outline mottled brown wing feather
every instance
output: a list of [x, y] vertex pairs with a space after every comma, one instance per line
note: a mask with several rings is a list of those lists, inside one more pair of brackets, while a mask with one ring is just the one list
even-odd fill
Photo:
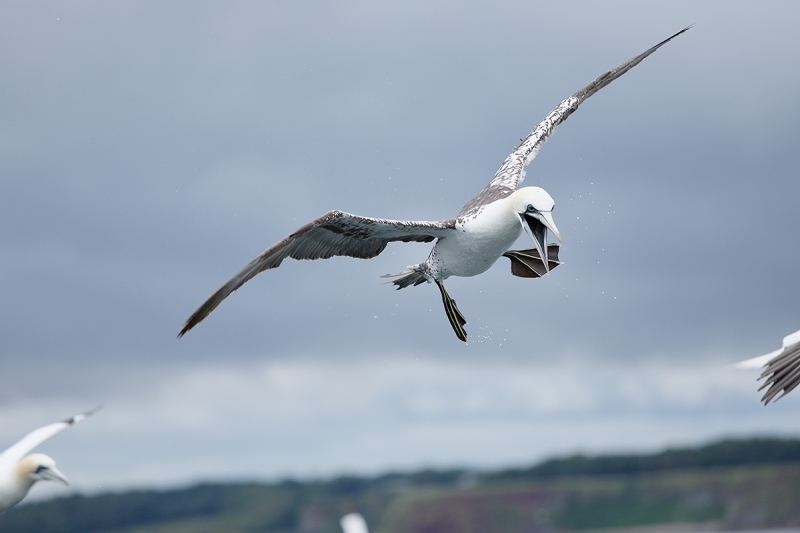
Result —
[[389, 242], [429, 242], [444, 236], [455, 227], [455, 219], [433, 222], [398, 221], [363, 217], [338, 211], [332, 211], [303, 226], [265, 251], [248, 264], [202, 304], [185, 323], [178, 334], [179, 338], [208, 316], [225, 298], [259, 273], [265, 270], [277, 268], [286, 257], [301, 260], [326, 259], [335, 256], [346, 256], [365, 259], [375, 257], [383, 251]]

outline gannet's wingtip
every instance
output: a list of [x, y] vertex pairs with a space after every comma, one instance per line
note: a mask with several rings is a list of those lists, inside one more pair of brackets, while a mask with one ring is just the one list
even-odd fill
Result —
[[64, 420], [63, 422], [68, 424], [73, 425], [77, 423], [94, 414], [103, 408], [103, 404], [100, 404], [92, 409], [72, 416]]
[[182, 326], [178, 334], [177, 335], [176, 339], [180, 339], [193, 328], [196, 324], [201, 321], [195, 319], [198, 313], [196, 311]]
[[667, 43], [668, 42], [678, 36], [682, 34], [690, 29], [694, 26], [694, 22], [681, 30], [677, 32], [663, 41], [657, 45], [657, 47]]

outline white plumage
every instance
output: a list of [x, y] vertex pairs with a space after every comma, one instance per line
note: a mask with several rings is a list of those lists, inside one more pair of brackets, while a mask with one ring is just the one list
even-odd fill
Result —
[[69, 485], [68, 479], [56, 467], [55, 461], [47, 455], [39, 453], [29, 454], [34, 448], [54, 435], [93, 414], [95, 410], [78, 414], [63, 421], [50, 424], [39, 428], [31, 432], [0, 454], [0, 512], [6, 511], [22, 500], [36, 481], [45, 480], [57, 481]]
[[358, 513], [351, 513], [341, 517], [340, 524], [344, 533], [368, 533], [368, 528], [364, 517]]

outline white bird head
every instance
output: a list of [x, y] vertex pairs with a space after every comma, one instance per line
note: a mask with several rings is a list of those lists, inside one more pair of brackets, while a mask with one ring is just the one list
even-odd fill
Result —
[[57, 469], [55, 461], [50, 457], [44, 454], [38, 453], [34, 453], [25, 457], [17, 464], [16, 471], [19, 477], [24, 481], [28, 481], [31, 485], [37, 481], [46, 480], [57, 481], [69, 486], [69, 482], [65, 475]]
[[351, 513], [341, 517], [340, 524], [344, 533], [368, 533], [368, 530], [366, 522], [363, 516], [358, 513]]
[[553, 199], [545, 190], [538, 187], [524, 187], [512, 193], [509, 197], [513, 209], [518, 215], [523, 228], [533, 241], [543, 261], [546, 271], [549, 272], [547, 249], [547, 230], [553, 233], [560, 243], [563, 241], [552, 217], [552, 213], [555, 204]]

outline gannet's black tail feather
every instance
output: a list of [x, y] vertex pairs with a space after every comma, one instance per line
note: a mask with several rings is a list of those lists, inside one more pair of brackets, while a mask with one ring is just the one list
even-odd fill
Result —
[[414, 270], [404, 271], [397, 274], [387, 274], [380, 277], [385, 278], [399, 277], [398, 279], [388, 282], [396, 286], [397, 290], [399, 290], [411, 286], [416, 286], [425, 282], [429, 281], [422, 270], [422, 269], [417, 270], [413, 269]]
[[455, 301], [449, 295], [440, 281], [435, 281], [440, 290], [447, 317], [457, 337], [462, 341], [466, 343], [467, 341], [467, 334], [463, 327], [467, 322], [464, 317], [458, 309]]
[[[537, 249], [527, 249], [525, 250], [509, 250], [502, 255], [511, 260], [511, 270], [512, 274], [519, 277], [532, 278], [541, 277], [547, 273], [543, 262]], [[558, 254], [560, 248], [558, 244], [549, 244], [547, 247], [548, 265], [550, 270], [561, 264], [558, 258]]]

